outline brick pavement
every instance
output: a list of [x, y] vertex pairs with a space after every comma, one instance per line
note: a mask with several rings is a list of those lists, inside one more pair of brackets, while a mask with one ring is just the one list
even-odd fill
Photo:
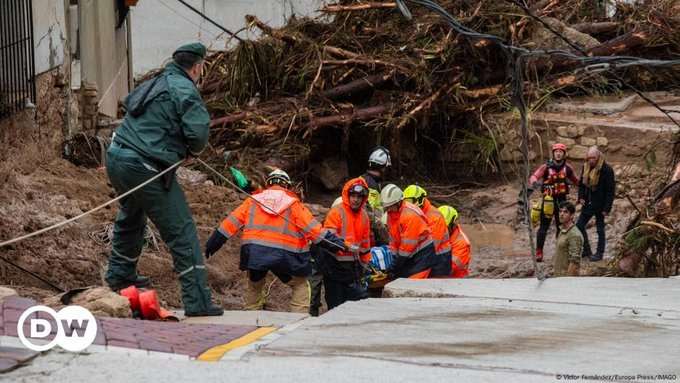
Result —
[[[224, 344], [241, 337], [257, 329], [257, 326], [235, 326], [211, 324], [188, 324], [184, 323], [98, 317], [98, 334], [93, 344], [186, 355], [195, 358], [205, 351], [213, 347]], [[16, 337], [18, 319], [23, 311], [37, 303], [30, 299], [13, 296], [4, 299], [0, 308], [0, 335]], [[56, 333], [56, 325], [47, 314], [39, 313], [38, 317], [51, 320], [53, 332], [48, 339], [52, 339]], [[28, 334], [28, 321], [24, 325], [24, 333]], [[0, 359], [0, 372], [2, 369], [3, 359]]]

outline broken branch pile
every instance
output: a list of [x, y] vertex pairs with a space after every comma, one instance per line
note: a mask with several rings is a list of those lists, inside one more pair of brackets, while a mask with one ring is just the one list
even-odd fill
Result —
[[[323, 17], [316, 19], [291, 19], [283, 28], [273, 29], [253, 16], [246, 16], [247, 26], [262, 33], [260, 39], [240, 43], [233, 49], [214, 53], [209, 57], [201, 87], [203, 95], [214, 118], [211, 139], [215, 157], [238, 150], [231, 164], [246, 165], [246, 171], [264, 172], [261, 163], [284, 168], [305, 175], [311, 163], [329, 157], [346, 158], [351, 169], [356, 171], [363, 165], [368, 149], [378, 143], [388, 144], [400, 161], [396, 164], [409, 163], [409, 170], [431, 175], [446, 155], [466, 143], [465, 150], [483, 153], [482, 163], [493, 163], [495, 145], [482, 126], [483, 114], [511, 110], [507, 58], [498, 46], [487, 40], [470, 40], [453, 32], [443, 19], [425, 8], [408, 3], [414, 19], [406, 20], [393, 2], [342, 1], [322, 8]], [[619, 4], [613, 17], [606, 17], [606, 11], [585, 0], [553, 1], [529, 1], [530, 9], [547, 24], [592, 55], [640, 55], [647, 58], [671, 58], [680, 55], [679, 1], [643, 1], [634, 6]], [[511, 44], [528, 48], [573, 49], [544, 26], [526, 15], [510, 1], [482, 1], [446, 0], [439, 4], [469, 28], [499, 36]], [[530, 103], [537, 103], [547, 95], [569, 95], [618, 91], [622, 85], [605, 74], [574, 75], [574, 65], [556, 57], [533, 58], [527, 70], [525, 89]], [[660, 89], [680, 82], [678, 71], [630, 69], [624, 74], [633, 86], [643, 89]], [[246, 164], [245, 151], [258, 156]]]
[[665, 277], [676, 275], [680, 275], [680, 160], [680, 141], [676, 141], [674, 155], [673, 155], [676, 165], [672, 168], [670, 181], [641, 209], [630, 223], [620, 251], [616, 261], [620, 272], [625, 275], [632, 276]]

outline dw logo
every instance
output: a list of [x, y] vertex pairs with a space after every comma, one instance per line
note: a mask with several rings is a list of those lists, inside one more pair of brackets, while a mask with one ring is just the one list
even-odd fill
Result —
[[[84, 350], [93, 343], [97, 334], [97, 323], [93, 315], [85, 308], [78, 306], [66, 306], [58, 312], [47, 306], [33, 306], [22, 313], [17, 324], [17, 330], [20, 340], [25, 347], [34, 351], [46, 351], [57, 345], [68, 351], [77, 352]], [[52, 340], [45, 344], [40, 345], [32, 343], [28, 338], [40, 339], [47, 339], [56, 329], [56, 334]], [[24, 333], [24, 322], [33, 314], [42, 312], [50, 315], [51, 319], [46, 319], [47, 315], [34, 315], [29, 320], [29, 326], [30, 332], [28, 336]]]

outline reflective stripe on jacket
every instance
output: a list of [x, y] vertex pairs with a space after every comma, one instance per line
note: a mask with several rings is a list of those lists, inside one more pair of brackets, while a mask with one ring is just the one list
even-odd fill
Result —
[[[332, 208], [329, 212], [324, 223], [324, 227], [338, 236], [344, 239], [346, 244], [353, 245], [358, 247], [362, 262], [366, 263], [370, 260], [371, 238], [370, 222], [365, 207], [366, 201], [365, 199], [359, 210], [355, 212], [351, 209], [349, 201], [349, 189], [353, 186], [359, 184], [366, 188], [368, 187], [365, 181], [361, 178], [356, 178], [349, 181], [344, 185], [342, 193], [342, 203]], [[339, 261], [354, 261], [354, 256], [351, 252], [339, 251], [334, 253], [334, 257]]]
[[[313, 216], [295, 194], [277, 185], [274, 185], [246, 200], [226, 218], [221, 223], [219, 231], [229, 239], [242, 229], [241, 240], [242, 245], [251, 244], [288, 251], [294, 253], [304, 253], [309, 252], [309, 242], [316, 243], [320, 242], [325, 234], [320, 223]], [[255, 198], [259, 203], [255, 202]]]
[[471, 245], [469, 240], [458, 224], [451, 234], [452, 256], [452, 272], [451, 276], [454, 278], [461, 278], [467, 276], [469, 272], [468, 268], [471, 255]]
[[432, 205], [428, 199], [424, 199], [422, 210], [425, 215], [426, 215], [433, 241], [434, 241], [435, 251], [437, 255], [445, 255], [451, 251], [451, 244], [445, 219], [439, 210]]
[[428, 224], [427, 218], [420, 208], [408, 202], [403, 201], [399, 210], [388, 214], [388, 225], [390, 237], [390, 242], [389, 246], [391, 251], [399, 256], [409, 258], [427, 246], [433, 243]]

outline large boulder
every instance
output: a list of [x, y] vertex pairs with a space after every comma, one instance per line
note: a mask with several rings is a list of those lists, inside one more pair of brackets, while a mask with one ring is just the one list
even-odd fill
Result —
[[336, 191], [341, 189], [345, 182], [349, 177], [349, 172], [347, 164], [345, 160], [334, 158], [329, 158], [312, 165], [312, 173], [323, 185], [328, 191]]

